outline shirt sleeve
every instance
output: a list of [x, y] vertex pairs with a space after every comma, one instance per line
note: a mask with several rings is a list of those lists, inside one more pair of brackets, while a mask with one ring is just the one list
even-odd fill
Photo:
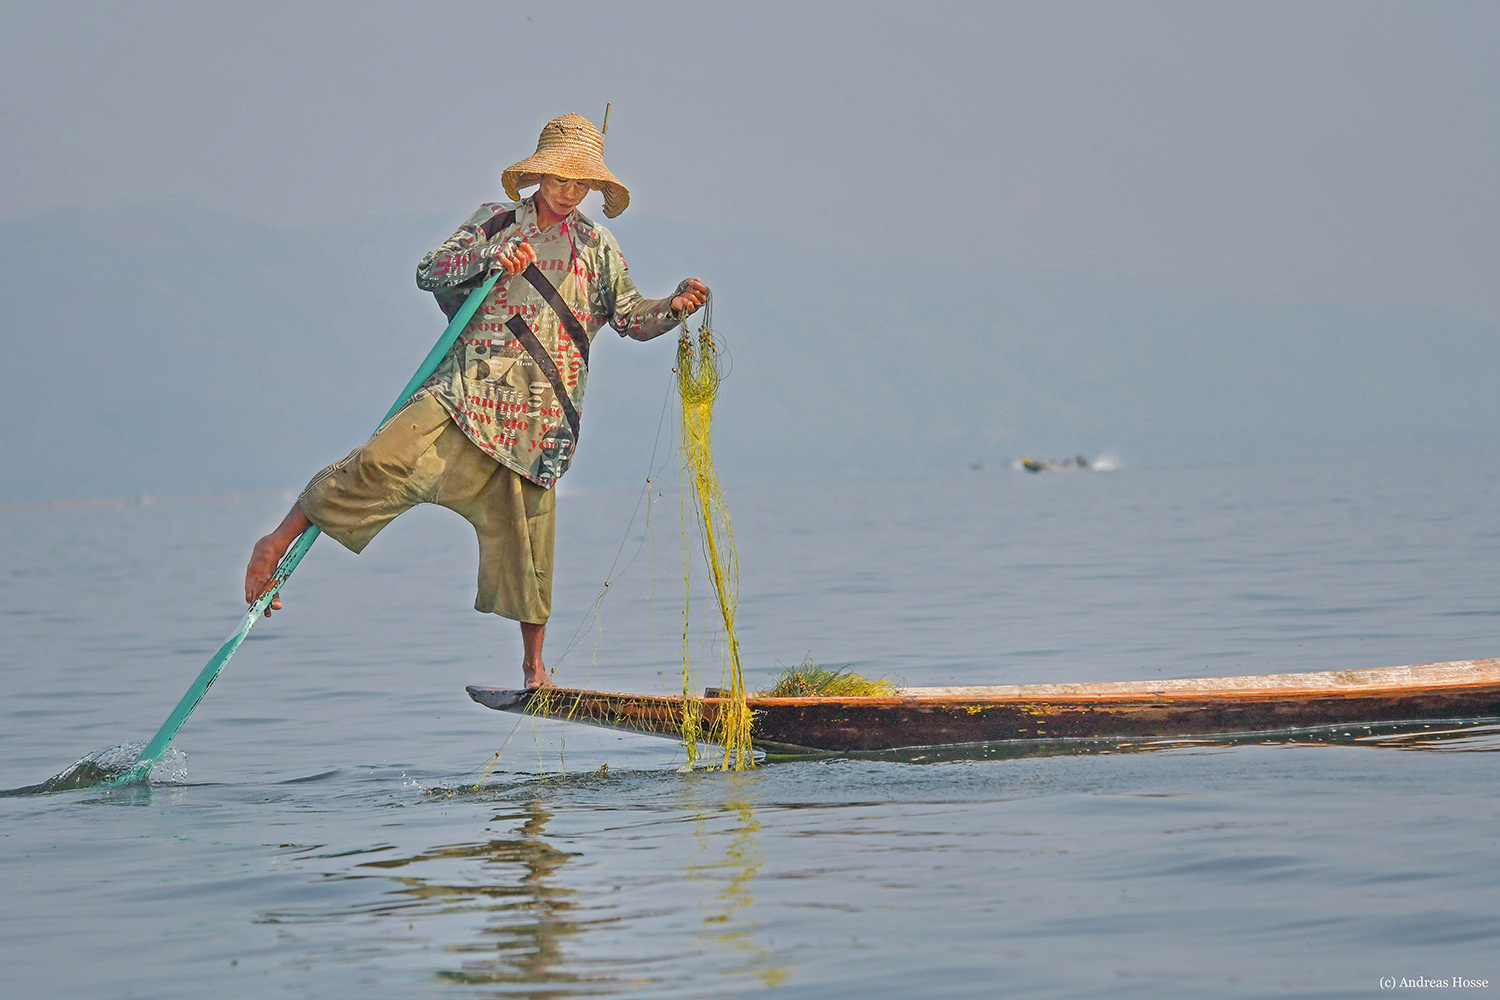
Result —
[[436, 292], [461, 286], [487, 274], [495, 264], [504, 243], [496, 238], [493, 242], [484, 230], [485, 224], [497, 214], [493, 208], [485, 207], [477, 211], [444, 243], [424, 256], [418, 264], [416, 278], [418, 287], [425, 291]]
[[643, 341], [647, 341], [670, 331], [681, 322], [670, 307], [671, 298], [647, 299], [642, 296], [629, 275], [628, 266], [612, 234], [603, 236], [601, 286], [610, 323], [621, 335]]

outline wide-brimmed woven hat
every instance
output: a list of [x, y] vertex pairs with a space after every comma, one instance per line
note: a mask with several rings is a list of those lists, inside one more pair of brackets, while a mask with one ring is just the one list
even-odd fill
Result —
[[611, 218], [618, 216], [629, 205], [629, 191], [607, 168], [603, 159], [604, 137], [589, 119], [577, 114], [569, 114], [551, 121], [541, 131], [535, 154], [504, 170], [501, 183], [510, 199], [519, 200], [521, 188], [539, 184], [543, 175], [549, 174], [573, 180], [585, 180], [604, 193], [604, 214]]

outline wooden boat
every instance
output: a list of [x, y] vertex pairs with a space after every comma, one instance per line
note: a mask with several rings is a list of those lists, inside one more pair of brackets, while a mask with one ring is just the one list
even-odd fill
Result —
[[[779, 753], [853, 752], [1029, 741], [1168, 739], [1282, 733], [1350, 725], [1447, 722], [1500, 718], [1500, 659], [1482, 659], [1358, 670], [1153, 681], [907, 688], [883, 697], [749, 697], [755, 747]], [[479, 704], [502, 711], [534, 714], [631, 732], [677, 737], [684, 696], [650, 696], [562, 688], [515, 690], [470, 685], [467, 692]], [[726, 701], [712, 688], [699, 700], [705, 723], [711, 723]]]

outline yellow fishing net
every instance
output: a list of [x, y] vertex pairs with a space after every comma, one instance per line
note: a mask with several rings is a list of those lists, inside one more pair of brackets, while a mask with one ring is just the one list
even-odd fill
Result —
[[[723, 746], [723, 755], [716, 765], [723, 770], [742, 770], [755, 766], [750, 738], [751, 714], [748, 708], [735, 623], [739, 568], [728, 510], [716, 470], [711, 442], [712, 412], [722, 376], [720, 350], [713, 340], [710, 299], [695, 338], [686, 324], [678, 344], [676, 374], [681, 404], [681, 466], [684, 500], [683, 530], [685, 598], [683, 637], [683, 713], [681, 735], [689, 769], [698, 761], [700, 739]], [[691, 590], [687, 503], [689, 499], [725, 632], [723, 695], [705, 722], [705, 706], [695, 692], [689, 645], [689, 614]]]

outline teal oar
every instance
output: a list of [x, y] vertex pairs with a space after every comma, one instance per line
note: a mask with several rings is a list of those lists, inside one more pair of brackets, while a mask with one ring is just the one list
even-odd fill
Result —
[[[292, 544], [279, 563], [270, 585], [249, 608], [236, 631], [227, 639], [205, 666], [152, 739], [125, 773], [105, 783], [108, 788], [145, 781], [160, 758], [234, 653], [321, 532], [317, 526], [310, 526]], [[380, 423], [381, 427], [422, 386], [442, 361], [500, 276], [498, 271], [469, 295]]]

